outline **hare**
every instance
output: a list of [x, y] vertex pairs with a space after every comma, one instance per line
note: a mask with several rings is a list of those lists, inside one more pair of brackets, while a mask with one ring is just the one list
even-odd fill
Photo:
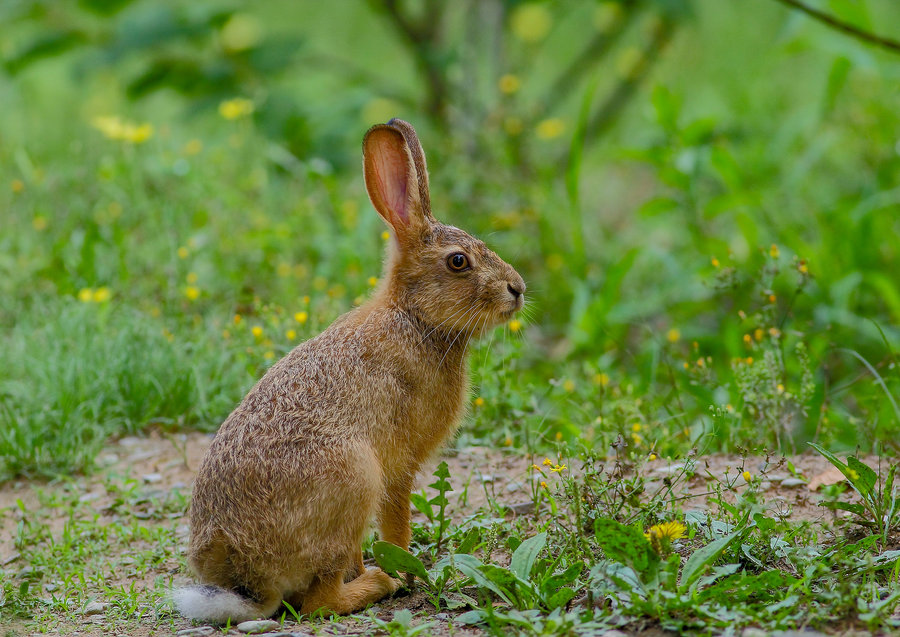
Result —
[[408, 550], [411, 535], [409, 497], [419, 467], [454, 431], [464, 409], [468, 381], [465, 354], [470, 339], [507, 320], [524, 305], [525, 284], [519, 274], [481, 242], [461, 230], [438, 222], [432, 215], [425, 157], [413, 127], [397, 118], [368, 130], [363, 143], [365, 185], [373, 205], [392, 231], [382, 282], [369, 301], [339, 318], [321, 334], [297, 347], [272, 366], [221, 426], [202, 463], [192, 492], [189, 564], [202, 584], [173, 591], [173, 602], [185, 617], [220, 623], [272, 616], [285, 600], [303, 613], [349, 614], [394, 592], [400, 583], [378, 568], [365, 569], [360, 546], [370, 521], [377, 520], [381, 538]]

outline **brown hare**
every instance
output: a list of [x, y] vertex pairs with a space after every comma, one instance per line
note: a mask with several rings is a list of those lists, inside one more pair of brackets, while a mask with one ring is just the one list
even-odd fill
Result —
[[441, 224], [432, 216], [425, 158], [412, 125], [395, 119], [369, 129], [363, 143], [365, 184], [372, 204], [393, 231], [382, 282], [370, 301], [337, 319], [325, 332], [300, 345], [272, 366], [221, 426], [199, 470], [193, 492], [189, 564], [202, 584], [173, 591], [173, 602], [185, 617], [220, 623], [272, 616], [285, 600], [306, 615], [318, 610], [339, 614], [354, 612], [396, 591], [399, 583], [378, 568], [365, 569], [360, 546], [369, 523], [376, 519], [382, 539], [407, 549], [410, 541], [409, 496], [419, 467], [454, 431], [463, 412], [468, 383], [465, 356], [469, 339], [507, 320], [524, 305], [525, 284], [519, 274], [480, 241], [454, 227]]

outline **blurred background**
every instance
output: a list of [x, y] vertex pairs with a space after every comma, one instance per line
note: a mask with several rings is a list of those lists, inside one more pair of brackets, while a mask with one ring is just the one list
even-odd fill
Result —
[[812, 439], [834, 447], [897, 452], [900, 387], [895, 351], [900, 344], [900, 125], [900, 5], [890, 0], [807, 0], [805, 12], [786, 0], [363, 1], [3, 0], [0, 14], [0, 477], [89, 469], [105, 439], [130, 432], [214, 430], [269, 364], [364, 299], [381, 274], [384, 226], [367, 200], [361, 176], [361, 138], [368, 126], [398, 116], [415, 124], [428, 157], [435, 215], [478, 235], [522, 273], [530, 289], [527, 316], [500, 329], [473, 350], [473, 403], [457, 444], [488, 444], [535, 451], [555, 446], [646, 455], [728, 450], [802, 451]]

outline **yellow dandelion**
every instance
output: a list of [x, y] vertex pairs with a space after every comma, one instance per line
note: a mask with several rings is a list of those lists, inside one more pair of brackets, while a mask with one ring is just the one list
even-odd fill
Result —
[[271, 350], [267, 350], [264, 354], [264, 359], [266, 360], [270, 360], [274, 359], [275, 355], [273, 351]]
[[670, 541], [676, 540], [685, 537], [686, 529], [685, 525], [677, 521], [670, 521], [664, 523], [658, 524], [651, 527], [645, 534], [646, 537], [654, 536], [660, 539]]
[[296, 331], [294, 329], [290, 329], [288, 330], [287, 330], [285, 335], [288, 340], [292, 340], [296, 339], [297, 335]]
[[101, 303], [107, 301], [111, 298], [111, 292], [109, 288], [104, 286], [97, 289], [93, 291], [92, 298], [93, 302], [97, 303]]
[[754, 361], [753, 357], [747, 357], [745, 361], [747, 365], [752, 365]]
[[563, 388], [565, 392], [570, 392], [574, 391], [576, 386], [573, 380], [567, 379], [563, 384]]
[[711, 259], [711, 263], [713, 267], [717, 268], [720, 267], [720, 263], [718, 259], [716, 257], [712, 257]]
[[609, 383], [610, 379], [608, 374], [602, 372], [594, 375], [593, 380], [594, 383], [602, 387], [606, 387]]
[[310, 302], [310, 298], [308, 295], [304, 295], [301, 300], [302, 300], [303, 304], [308, 305]]
[[690, 368], [690, 364], [688, 362], [684, 362], [683, 364], [683, 368], [686, 370], [688, 370]]
[[186, 282], [189, 284], [195, 284], [198, 280], [198, 275], [194, 272], [189, 272], [186, 277]]
[[758, 328], [754, 330], [754, 338], [757, 342], [762, 341], [762, 340], [764, 336], [764, 331], [760, 328]]
[[561, 431], [557, 431], [555, 435], [555, 440], [558, 442], [562, 441], [563, 437], [563, 433]]
[[225, 100], [219, 104], [219, 112], [222, 117], [228, 120], [233, 120], [250, 115], [254, 109], [254, 105], [251, 100], [244, 98], [233, 98], [235, 99]]
[[699, 367], [704, 367], [705, 365], [705, 361], [703, 358], [699, 358], [698, 360], [697, 358], [696, 365]]
[[48, 226], [48, 221], [44, 216], [40, 215], [36, 215], [32, 220], [32, 224], [33, 228], [37, 231], [41, 231], [45, 230]]
[[505, 74], [498, 80], [498, 86], [501, 92], [508, 95], [513, 94], [518, 91], [521, 85], [521, 82], [518, 76], [514, 74]]
[[294, 318], [295, 321], [300, 324], [305, 324], [308, 319], [308, 313], [305, 311], [302, 311], [295, 313]]
[[670, 328], [667, 333], [667, 340], [671, 343], [675, 343], [679, 341], [681, 336], [680, 330], [676, 328]]
[[17, 194], [23, 192], [25, 185], [23, 181], [19, 179], [13, 179], [11, 183], [11, 188], [13, 192]]
[[200, 290], [195, 286], [187, 286], [184, 291], [184, 294], [187, 299], [192, 301], [197, 299], [200, 295]]
[[508, 324], [510, 331], [514, 333], [520, 331], [522, 327], [522, 322], [517, 319], [512, 319]]
[[657, 459], [657, 455], [652, 453], [648, 456], [648, 460], [650, 461], [654, 461]]
[[257, 325], [252, 327], [251, 331], [254, 337], [258, 339], [262, 337], [263, 333], [263, 329], [261, 326]]
[[748, 333], [743, 335], [743, 340], [744, 344], [748, 346], [752, 345], [752, 339], [751, 335]]
[[552, 28], [553, 18], [549, 10], [542, 4], [535, 2], [529, 2], [518, 6], [512, 13], [510, 17], [510, 29], [513, 35], [520, 40], [527, 43], [537, 43], [544, 39]]
[[81, 288], [78, 293], [78, 297], [79, 301], [87, 303], [91, 302], [93, 298], [93, 289], [89, 288]]
[[367, 280], [368, 285], [371, 287], [375, 287], [378, 283], [378, 278], [374, 276], [370, 276]]
[[638, 433], [632, 433], [631, 436], [633, 441], [635, 445], [639, 445], [642, 443], [643, 439]]
[[562, 119], [558, 118], [548, 118], [539, 122], [535, 130], [538, 139], [547, 140], [553, 139], [562, 135], [565, 129], [565, 125]]
[[745, 482], [749, 483], [752, 479], [752, 474], [748, 471], [744, 470], [741, 475]]
[[632, 431], [635, 432], [640, 432], [642, 429], [642, 424], [640, 423], [634, 423], [632, 426]]
[[480, 407], [484, 406], [486, 402], [484, 398], [479, 396], [473, 401], [474, 406], [476, 407]]
[[780, 253], [777, 245], [773, 243], [769, 249], [769, 253], [772, 258], [778, 258]]
[[177, 249], [177, 254], [180, 259], [186, 259], [189, 255], [189, 251], [187, 247], [183, 246], [182, 246]]
[[776, 385], [776, 390], [778, 394], [783, 394], [785, 390], [785, 388], [783, 384], [780, 383]]

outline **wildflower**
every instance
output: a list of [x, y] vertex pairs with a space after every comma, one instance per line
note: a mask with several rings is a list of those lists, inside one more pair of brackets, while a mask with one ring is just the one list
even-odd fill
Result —
[[548, 486], [546, 481], [541, 481], [540, 484], [541, 487], [547, 490]]
[[698, 360], [697, 358], [696, 365], [699, 367], [703, 367], [705, 366], [705, 362], [703, 358], [699, 358]]
[[109, 139], [124, 141], [135, 144], [139, 144], [144, 142], [151, 138], [154, 130], [152, 125], [148, 123], [136, 124], [122, 120], [116, 116], [102, 116], [95, 118], [92, 122], [93, 126]]
[[654, 461], [657, 459], [657, 455], [653, 453], [652, 453], [648, 456], [648, 460], [650, 461]]
[[297, 336], [296, 330], [292, 329], [288, 329], [290, 330], [287, 330], [285, 335], [288, 340], [295, 340]]
[[82, 288], [78, 294], [78, 299], [82, 302], [88, 303], [92, 301], [93, 295], [93, 290], [90, 288]]
[[479, 396], [473, 402], [476, 407], [480, 407], [484, 406], [485, 402], [486, 402], [484, 398]]
[[508, 324], [510, 331], [514, 333], [520, 331], [522, 326], [521, 322], [517, 319], [512, 319]]
[[187, 247], [183, 246], [182, 246], [177, 249], [177, 254], [180, 259], [186, 259], [189, 255], [189, 251]]
[[552, 28], [553, 17], [549, 10], [542, 4], [535, 2], [529, 2], [518, 6], [513, 12], [510, 18], [510, 29], [514, 36], [525, 43], [537, 43], [544, 39]]
[[781, 333], [779, 329], [774, 327], [770, 327], [768, 331], [769, 335], [773, 337], [773, 338], [777, 338], [780, 337]]
[[254, 109], [254, 105], [251, 100], [244, 98], [235, 98], [223, 101], [219, 105], [219, 112], [222, 117], [228, 120], [234, 120], [251, 114]]
[[524, 128], [524, 125], [521, 118], [513, 116], [504, 118], [503, 127], [506, 133], [511, 136], [517, 136], [521, 134]]
[[386, 241], [387, 240], [390, 238], [390, 233], [386, 230], [381, 233], [381, 238]]
[[255, 325], [251, 330], [252, 333], [254, 337], [258, 339], [262, 337], [263, 333], [263, 329], [261, 326]]
[[681, 336], [680, 331], [676, 328], [670, 328], [667, 333], [667, 340], [671, 343], [675, 343], [679, 341]]
[[635, 445], [639, 445], [641, 444], [643, 439], [642, 438], [638, 433], [632, 433], [631, 436], [633, 441]]
[[197, 287], [193, 286], [187, 286], [184, 291], [185, 296], [192, 301], [197, 299], [200, 295], [200, 291]]
[[301, 311], [294, 314], [294, 319], [297, 323], [302, 324], [306, 323], [308, 319], [308, 313], [304, 311]]
[[555, 435], [555, 439], [557, 442], [562, 441], [563, 437], [563, 435], [561, 431], [557, 431]]
[[754, 337], [756, 341], [762, 341], [764, 334], [763, 330], [760, 328], [758, 328], [754, 330]]
[[800, 260], [797, 266], [798, 271], [802, 274], [808, 274], [808, 268], [807, 264], [805, 260]]
[[769, 253], [771, 257], [777, 259], [779, 256], [779, 249], [777, 245], [773, 243], [769, 249]]
[[671, 521], [652, 526], [644, 535], [649, 539], [655, 537], [666, 540], [671, 541], [685, 537], [686, 528], [683, 524], [677, 521]]
[[768, 297], [769, 302], [771, 303], [775, 303], [777, 298], [774, 294], [770, 294]]
[[509, 436], [507, 436], [504, 440], [504, 446], [506, 446], [508, 447], [512, 445], [513, 441], [511, 437]]
[[745, 361], [746, 364], [748, 365], [752, 365], [754, 361], [753, 357], [747, 357]]
[[542, 463], [543, 466], [553, 466], [554, 463], [548, 458], [545, 458], [543, 462]]
[[378, 278], [373, 276], [370, 276], [367, 281], [369, 286], [374, 287], [376, 286], [378, 282]]
[[749, 483], [752, 479], [752, 474], [748, 471], [744, 470], [741, 475], [745, 482]]
[[688, 362], [684, 362], [683, 365], [684, 369], [687, 370], [690, 368], [690, 364]]
[[608, 374], [602, 372], [594, 375], [593, 380], [594, 383], [602, 387], [606, 387], [609, 383], [610, 379]]
[[25, 186], [23, 181], [19, 179], [13, 179], [11, 183], [11, 188], [13, 192], [17, 194], [22, 192]]
[[239, 325], [242, 321], [243, 320], [241, 315], [239, 314], [235, 314], [233, 318], [233, 322], [235, 325]]
[[275, 356], [274, 352], [271, 350], [267, 350], [264, 354], [264, 359], [266, 360], [270, 360], [274, 358]]
[[303, 296], [301, 300], [302, 300], [303, 304], [308, 305], [310, 302], [310, 298], [308, 295], [304, 295], [306, 296]]
[[188, 141], [183, 148], [183, 152], [188, 155], [195, 155], [200, 153], [203, 148], [203, 144], [200, 140], [195, 138]]
[[776, 387], [776, 390], [778, 394], [783, 394], [785, 390], [785, 388], [783, 384], [779, 383]]
[[104, 286], [97, 289], [93, 291], [92, 298], [93, 302], [97, 303], [101, 303], [106, 301], [110, 299], [111, 295], [110, 289]]
[[718, 259], [716, 257], [712, 257], [711, 259], [711, 263], [713, 267], [717, 268], [720, 267], [720, 263]]
[[514, 74], [505, 74], [499, 79], [498, 86], [501, 92], [508, 95], [513, 94], [519, 90], [521, 83], [519, 77]]
[[634, 423], [632, 426], [632, 431], [635, 432], [640, 432], [642, 428], [642, 427], [641, 423]]
[[549, 140], [558, 137], [563, 134], [565, 127], [563, 120], [559, 118], [548, 118], [539, 122], [535, 130], [538, 138], [544, 140]]
[[568, 379], [564, 381], [563, 386], [564, 391], [569, 392], [570, 392], [574, 391], [576, 386], [575, 385], [574, 381]]
[[48, 227], [48, 223], [46, 218], [41, 215], [36, 215], [32, 221], [32, 225], [35, 230], [39, 231], [43, 231]]
[[165, 337], [167, 341], [171, 343], [174, 342], [175, 338], [174, 334], [169, 330], [165, 328], [162, 331], [163, 336]]
[[186, 282], [189, 284], [194, 284], [196, 283], [198, 279], [198, 275], [194, 272], [189, 272], [186, 277]]
[[558, 464], [551, 467], [549, 471], [556, 473], [561, 473], [567, 469], [567, 466], [563, 464]]

